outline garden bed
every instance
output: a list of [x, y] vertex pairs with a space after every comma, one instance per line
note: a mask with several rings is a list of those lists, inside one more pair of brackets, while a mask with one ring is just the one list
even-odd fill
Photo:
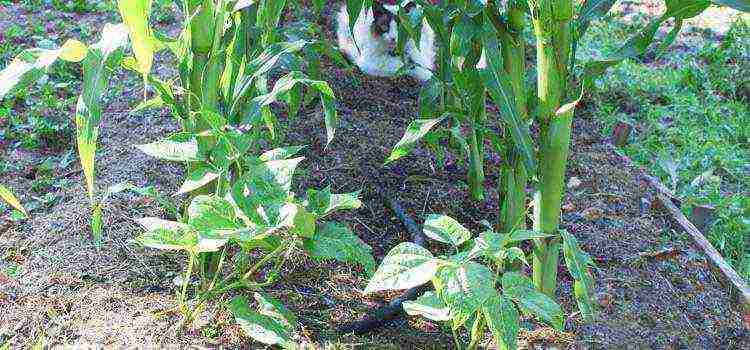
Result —
[[[128, 242], [141, 231], [133, 218], [168, 215], [168, 206], [131, 194], [115, 194], [105, 205], [103, 244], [98, 249], [89, 238], [89, 207], [76, 162], [66, 167], [53, 169], [53, 180], [67, 184], [56, 188], [54, 204], [33, 210], [31, 220], [13, 221], [3, 216], [0, 233], [0, 345], [9, 340], [12, 348], [27, 347], [41, 340], [46, 345], [125, 347], [207, 346], [256, 347], [234, 323], [222, 300], [215, 300], [186, 332], [178, 329], [180, 315], [171, 310], [177, 303], [174, 280], [183, 265], [185, 256], [142, 248]], [[600, 310], [594, 323], [585, 324], [576, 313], [571, 291], [572, 279], [563, 272], [558, 296], [566, 313], [565, 334], [557, 333], [524, 319], [522, 335], [529, 341], [575, 348], [750, 348], [750, 334], [742, 323], [742, 312], [701, 254], [667, 212], [653, 206], [655, 195], [637, 169], [628, 166], [607, 141], [600, 122], [592, 118], [591, 107], [585, 105], [577, 112], [568, 178], [572, 178], [564, 204], [563, 225], [595, 260], [596, 299]], [[290, 127], [289, 144], [307, 144], [296, 188], [331, 186], [338, 192], [362, 190], [363, 208], [336, 216], [371, 246], [378, 262], [389, 249], [410, 237], [398, 219], [383, 205], [376, 184], [395, 196], [419, 224], [427, 213], [450, 214], [475, 232], [481, 229], [481, 220], [494, 220], [497, 176], [489, 166], [487, 203], [476, 204], [467, 197], [464, 166], [449, 158], [445, 169], [439, 169], [427, 151], [421, 150], [384, 168], [383, 161], [417, 111], [417, 83], [409, 79], [376, 79], [327, 65], [324, 76], [337, 94], [341, 124], [333, 143], [324, 150], [323, 116], [318, 108], [307, 108]], [[336, 326], [355, 320], [398, 295], [361, 296], [367, 280], [360, 269], [335, 263], [317, 263], [306, 259], [287, 262], [282, 279], [267, 292], [285, 303], [299, 318], [304, 338], [321, 346], [330, 343], [360, 348], [449, 348], [451, 335], [434, 322], [409, 317], [365, 336], [336, 334]], [[129, 79], [123, 81], [124, 98], [115, 98], [108, 106], [101, 129], [101, 150], [97, 159], [99, 188], [128, 181], [140, 186], [154, 185], [169, 202], [180, 201], [171, 196], [178, 188], [182, 170], [142, 154], [132, 146], [152, 141], [178, 129], [166, 112], [134, 116], [127, 111], [140, 99], [140, 84]], [[24, 201], [29, 201], [38, 161], [59, 155], [41, 149], [21, 151], [3, 143], [0, 157], [11, 166], [4, 176]]]

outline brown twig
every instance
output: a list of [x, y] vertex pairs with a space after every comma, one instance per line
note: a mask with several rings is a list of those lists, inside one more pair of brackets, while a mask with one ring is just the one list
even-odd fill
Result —
[[694, 242], [707, 256], [710, 262], [720, 273], [724, 280], [730, 284], [732, 290], [739, 298], [744, 310], [745, 326], [750, 328], [747, 323], [750, 318], [750, 289], [743, 279], [724, 259], [721, 255], [705, 237], [700, 231], [682, 212], [673, 202], [669, 192], [663, 191], [666, 187], [656, 179], [650, 176], [645, 176], [648, 181], [657, 191], [658, 198], [666, 209], [670, 212], [679, 225], [687, 232]]
[[[376, 310], [359, 321], [351, 322], [341, 325], [338, 329], [339, 332], [345, 334], [347, 333], [364, 334], [381, 327], [391, 321], [404, 315], [403, 302], [416, 299], [421, 294], [428, 289], [427, 284], [409, 289], [399, 297], [393, 300], [387, 305]], [[378, 193], [383, 197], [385, 205], [393, 211], [405, 227], [410, 234], [412, 242], [421, 246], [425, 245], [425, 237], [415, 222], [405, 211], [396, 200], [386, 193], [381, 186], [377, 186]]]

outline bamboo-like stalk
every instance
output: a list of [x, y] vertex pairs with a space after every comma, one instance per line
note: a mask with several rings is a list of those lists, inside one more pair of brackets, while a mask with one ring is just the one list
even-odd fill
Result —
[[[509, 75], [517, 109], [522, 119], [526, 120], [528, 116], [525, 83], [525, 45], [522, 35], [525, 25], [524, 12], [521, 4], [515, 1], [508, 4], [506, 30], [500, 37], [504, 68]], [[499, 216], [498, 227], [501, 232], [506, 232], [516, 229], [526, 229], [526, 223], [525, 217], [526, 199], [527, 171], [519, 154], [514, 149], [510, 148], [506, 158], [507, 163], [502, 167], [499, 193], [500, 193], [501, 212]]]
[[[571, 42], [571, 23], [573, 11], [573, 0], [543, 0], [532, 6], [532, 18], [534, 30], [537, 40], [537, 59], [540, 137], [539, 172], [539, 181], [534, 197], [534, 229], [546, 233], [555, 234], [558, 228], [566, 165], [569, 152], [572, 112], [556, 115], [567, 90], [567, 64], [569, 59]], [[560, 239], [554, 238], [536, 240], [533, 257], [533, 279], [537, 288], [544, 293], [554, 297], [557, 277], [557, 268], [559, 257]]]

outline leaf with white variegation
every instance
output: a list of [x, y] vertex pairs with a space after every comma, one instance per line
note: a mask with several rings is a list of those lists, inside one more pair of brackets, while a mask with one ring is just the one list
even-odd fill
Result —
[[103, 107], [102, 100], [107, 89], [107, 85], [110, 77], [115, 68], [120, 65], [122, 57], [122, 49], [127, 43], [127, 28], [121, 24], [117, 25], [105, 24], [102, 30], [101, 40], [89, 48], [85, 57], [82, 61], [83, 71], [83, 85], [82, 92], [78, 99], [75, 112], [76, 134], [76, 139], [80, 161], [86, 182], [90, 203], [94, 204], [95, 158], [98, 134], [98, 126], [101, 119]]
[[454, 219], [446, 215], [430, 214], [425, 221], [423, 227], [423, 231], [426, 236], [430, 238], [443, 243], [450, 244], [456, 247], [460, 245], [471, 238], [471, 232]]
[[258, 311], [259, 313], [276, 319], [289, 329], [296, 327], [297, 321], [297, 317], [278, 301], [265, 295], [257, 292], [253, 295], [258, 304]]
[[198, 241], [197, 233], [186, 224], [177, 222], [164, 220], [157, 218], [149, 218], [136, 220], [139, 224], [147, 230], [147, 232], [138, 236], [134, 241], [146, 247], [163, 250], [188, 250], [197, 245]]
[[256, 312], [250, 309], [245, 298], [241, 296], [237, 296], [230, 302], [230, 309], [237, 323], [250, 337], [259, 342], [269, 345], [278, 345], [284, 348], [294, 348], [295, 345], [292, 340], [293, 329], [276, 318]]
[[84, 59], [87, 53], [87, 49], [85, 45], [79, 41], [75, 40], [68, 40], [61, 48], [51, 50], [38, 48], [25, 50], [18, 54], [0, 73], [0, 101], [9, 93], [25, 87], [40, 77], [45, 70], [59, 59], [71, 62], [79, 62]]
[[365, 294], [388, 290], [397, 290], [406, 289], [422, 285], [430, 281], [435, 274], [441, 261], [440, 259], [436, 259], [428, 250], [420, 246], [410, 242], [405, 242], [396, 246], [388, 253], [364, 290]]
[[322, 190], [308, 189], [307, 193], [308, 209], [315, 213], [320, 217], [325, 216], [335, 211], [339, 210], [356, 209], [361, 207], [362, 203], [359, 199], [359, 191], [350, 193], [336, 194], [332, 194], [330, 186], [328, 186]]
[[177, 195], [188, 193], [201, 188], [205, 186], [211, 182], [215, 180], [220, 176], [215, 170], [203, 165], [199, 165], [196, 169], [192, 170], [188, 175], [188, 177], [183, 183], [176, 194]]
[[441, 299], [433, 291], [429, 291], [424, 294], [413, 301], [409, 300], [403, 302], [404, 311], [409, 315], [414, 316], [421, 316], [434, 321], [449, 321], [451, 318], [449, 309]]
[[468, 262], [461, 265], [448, 265], [439, 269], [433, 280], [436, 290], [441, 298], [448, 306], [453, 324], [453, 328], [456, 329], [462, 325], [468, 320], [470, 316], [478, 311], [488, 298], [497, 293], [494, 286], [495, 282], [495, 276], [493, 272], [485, 266], [475, 262]]

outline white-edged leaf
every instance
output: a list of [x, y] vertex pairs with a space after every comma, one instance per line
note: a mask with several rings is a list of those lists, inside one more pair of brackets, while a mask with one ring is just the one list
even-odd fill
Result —
[[422, 285], [430, 281], [437, 271], [440, 260], [435, 258], [428, 250], [420, 246], [410, 242], [405, 242], [396, 246], [388, 253], [363, 292], [366, 294], [387, 290], [397, 290], [406, 289]]
[[471, 232], [457, 221], [449, 216], [437, 214], [430, 214], [425, 221], [423, 228], [423, 231], [426, 236], [432, 239], [443, 243], [450, 244], [457, 247], [466, 241], [471, 238]]
[[219, 177], [219, 174], [206, 167], [201, 166], [191, 172], [188, 177], [183, 183], [176, 194], [179, 195], [191, 192], [200, 188], [215, 180]]
[[475, 262], [467, 262], [460, 265], [448, 265], [438, 270], [433, 280], [436, 290], [441, 298], [448, 306], [453, 324], [454, 329], [462, 325], [468, 320], [470, 316], [476, 313], [488, 298], [497, 294], [495, 287], [495, 275], [490, 269], [483, 265]]
[[293, 346], [292, 339], [292, 332], [294, 331], [282, 323], [279, 319], [250, 310], [247, 302], [243, 296], [237, 296], [230, 302], [230, 309], [237, 323], [248, 336], [261, 343], [269, 345], [278, 345], [288, 349]]
[[449, 308], [438, 297], [433, 291], [429, 291], [424, 294], [413, 301], [404, 301], [402, 305], [406, 313], [413, 316], [421, 316], [434, 321], [447, 321], [451, 320]]

